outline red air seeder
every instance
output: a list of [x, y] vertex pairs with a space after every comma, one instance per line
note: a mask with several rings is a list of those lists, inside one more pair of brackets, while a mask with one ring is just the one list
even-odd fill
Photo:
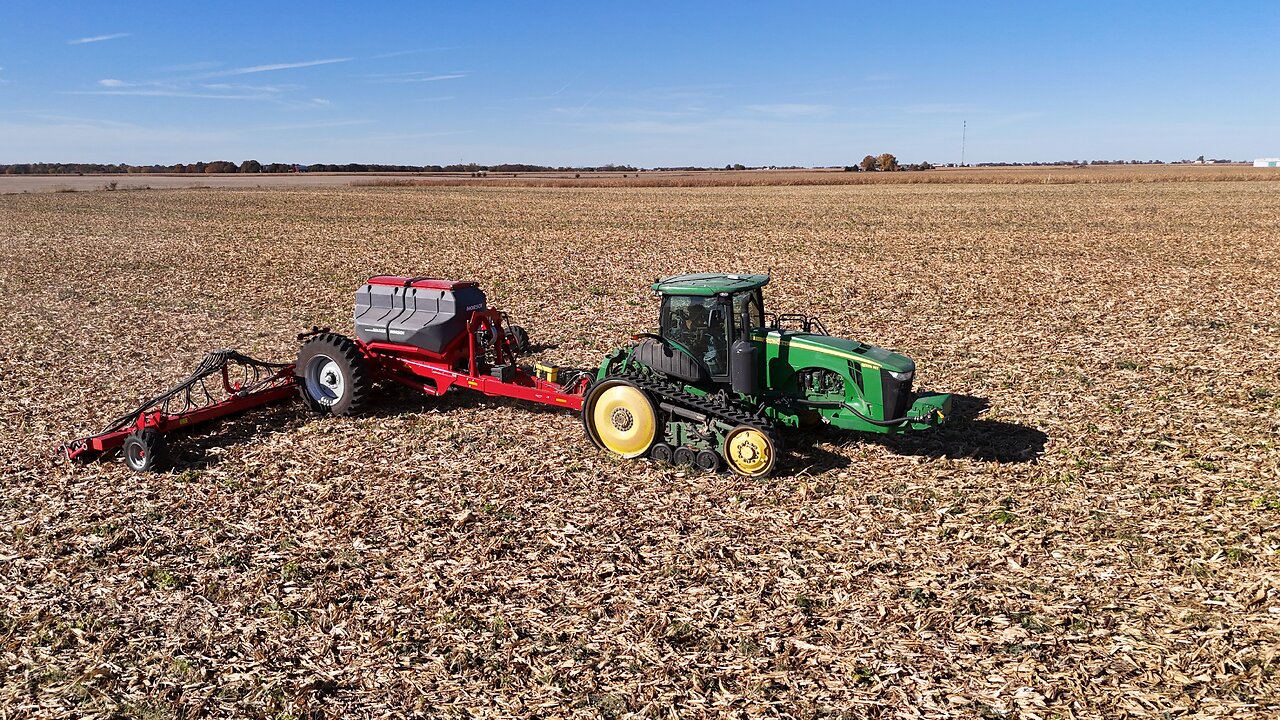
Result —
[[[475, 390], [491, 396], [509, 397], [568, 408], [577, 411], [581, 410], [587, 375], [578, 375], [571, 387], [541, 379], [516, 365], [516, 342], [507, 331], [505, 314], [491, 309], [471, 311], [466, 324], [466, 332], [458, 335], [440, 354], [410, 345], [387, 342], [370, 342], [354, 341], [382, 377], [437, 397], [455, 386]], [[416, 287], [436, 287], [448, 281], [415, 280]], [[381, 280], [404, 281], [408, 279], [392, 276], [372, 278], [371, 283]]]
[[[453, 290], [470, 288], [481, 297], [480, 308], [433, 316], [446, 318], [436, 324], [446, 332], [453, 326], [455, 332], [439, 352], [402, 342], [353, 340], [316, 327], [298, 336], [305, 349], [311, 341], [322, 340], [334, 347], [355, 348], [373, 380], [390, 380], [435, 397], [455, 388], [473, 390], [490, 396], [509, 397], [579, 411], [592, 374], [585, 371], [565, 372], [563, 384], [542, 378], [517, 365], [517, 355], [527, 347], [527, 335], [507, 322], [505, 313], [483, 307], [483, 295], [473, 283], [393, 276], [372, 277], [364, 289], [392, 287], [443, 295]], [[292, 364], [262, 362], [229, 349], [210, 352], [197, 369], [179, 384], [113, 421], [100, 433], [66, 443], [62, 449], [70, 460], [87, 460], [120, 447], [127, 465], [136, 470], [154, 469], [163, 451], [164, 434], [300, 395], [321, 411], [307, 391], [307, 368]], [[411, 315], [401, 297], [398, 312]], [[347, 392], [362, 393], [368, 388], [348, 388]]]

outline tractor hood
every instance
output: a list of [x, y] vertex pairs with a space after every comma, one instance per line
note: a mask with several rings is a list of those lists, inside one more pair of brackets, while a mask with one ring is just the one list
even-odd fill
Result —
[[807, 332], [770, 329], [766, 331], [753, 331], [753, 339], [785, 349], [789, 346], [797, 348], [831, 355], [860, 363], [865, 366], [883, 369], [889, 372], [914, 375], [915, 365], [913, 360], [903, 355], [878, 347], [852, 340]]

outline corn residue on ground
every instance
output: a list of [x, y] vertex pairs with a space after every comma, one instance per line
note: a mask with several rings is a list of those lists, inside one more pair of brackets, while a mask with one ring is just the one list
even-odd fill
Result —
[[[16, 717], [1023, 717], [1027, 718], [1274, 717], [1280, 709], [1280, 201], [1272, 181], [663, 188], [393, 187], [155, 190], [1, 196], [0, 352], [0, 715]], [[943, 430], [894, 440], [821, 432], [796, 438], [773, 478], [753, 480], [618, 460], [591, 448], [575, 415], [461, 393], [434, 400], [386, 387], [366, 416], [318, 420], [293, 403], [253, 412], [172, 441], [177, 466], [164, 474], [132, 475], [117, 459], [72, 467], [55, 450], [185, 375], [209, 348], [234, 347], [263, 359], [292, 361], [298, 332], [317, 324], [350, 334], [353, 292], [368, 275], [386, 273], [473, 279], [534, 338], [541, 360], [585, 367], [657, 320], [649, 283], [660, 275], [709, 270], [772, 272], [765, 309], [818, 314], [833, 333], [896, 349], [917, 360], [917, 388], [957, 393], [956, 414]]]

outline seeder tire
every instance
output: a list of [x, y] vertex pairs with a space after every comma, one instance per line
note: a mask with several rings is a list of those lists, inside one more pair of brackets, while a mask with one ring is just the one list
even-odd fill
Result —
[[359, 347], [347, 337], [333, 333], [322, 333], [309, 337], [300, 348], [295, 371], [300, 394], [309, 409], [319, 414], [343, 416], [359, 413], [365, 406], [372, 388], [372, 377], [366, 360]]
[[523, 327], [516, 325], [509, 325], [506, 331], [509, 341], [514, 348], [515, 353], [520, 354], [526, 353], [529, 349], [530, 345], [530, 339], [528, 333]]
[[154, 429], [148, 428], [130, 433], [125, 439], [121, 447], [121, 453], [127, 467], [135, 472], [142, 472], [155, 471], [161, 469], [165, 458], [165, 444], [163, 435]]

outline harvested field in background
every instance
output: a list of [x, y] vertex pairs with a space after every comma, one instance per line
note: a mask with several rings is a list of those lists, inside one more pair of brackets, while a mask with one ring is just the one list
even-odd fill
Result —
[[[0, 717], [256, 717], [1275, 717], [1280, 707], [1280, 194], [1271, 182], [1040, 183], [709, 188], [337, 188], [310, 190], [176, 190], [0, 196], [1, 269], [0, 392]], [[70, 467], [51, 452], [187, 373], [208, 348], [232, 346], [265, 359], [292, 360], [295, 333], [316, 323], [349, 332], [353, 290], [371, 273], [407, 273], [476, 279], [555, 362], [588, 366], [657, 316], [647, 283], [658, 275], [710, 269], [772, 271], [767, 306], [817, 314], [833, 332], [897, 349], [917, 359], [920, 387], [959, 393], [954, 421], [938, 432], [894, 440], [819, 432], [800, 439], [773, 478], [755, 481], [616, 460], [590, 448], [574, 415], [461, 393], [432, 401], [392, 387], [367, 417], [316, 420], [295, 403], [250, 414], [174, 442], [178, 466], [169, 473], [134, 476], [117, 461]]]
[[839, 169], [803, 169], [771, 170], [544, 172], [512, 173], [496, 172], [370, 173], [191, 174], [0, 175], [0, 195], [24, 193], [227, 188], [252, 189], [301, 189], [350, 187], [553, 187], [576, 188], [607, 187], [721, 187], [907, 184], [1040, 184], [1280, 181], [1280, 170], [1236, 164], [1174, 165], [995, 167], [943, 168], [918, 172], [845, 172]]
[[1237, 165], [1176, 165], [993, 167], [941, 168], [925, 171], [877, 172], [846, 172], [838, 169], [753, 170], [741, 171], [671, 171], [576, 173], [507, 173], [491, 172], [475, 177], [455, 173], [424, 177], [354, 178], [350, 185], [357, 187], [469, 186], [530, 187], [716, 187], [918, 184], [1089, 184], [1183, 182], [1280, 181], [1280, 170]]

